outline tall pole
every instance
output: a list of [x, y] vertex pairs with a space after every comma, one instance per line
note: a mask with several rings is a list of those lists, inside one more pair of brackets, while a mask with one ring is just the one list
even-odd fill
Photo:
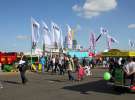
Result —
[[43, 43], [43, 55], [45, 55], [45, 43]]
[[100, 34], [96, 39], [96, 43], [98, 41], [102, 34]]
[[111, 48], [111, 43], [108, 35], [106, 35], [107, 48], [109, 51]]
[[33, 28], [32, 17], [31, 20], [31, 27], [32, 31], [31, 38], [31, 66], [32, 64], [32, 50], [34, 45], [32, 41], [32, 35], [34, 31]]

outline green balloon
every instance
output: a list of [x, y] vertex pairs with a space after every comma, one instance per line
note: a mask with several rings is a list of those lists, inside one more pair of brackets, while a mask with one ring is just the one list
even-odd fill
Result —
[[105, 72], [104, 75], [104, 80], [110, 80], [111, 76], [111, 74], [109, 72]]

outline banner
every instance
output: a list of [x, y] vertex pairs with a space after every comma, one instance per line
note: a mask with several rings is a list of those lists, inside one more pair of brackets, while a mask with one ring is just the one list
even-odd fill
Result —
[[40, 34], [39, 36], [39, 31], [40, 25], [39, 24], [35, 19], [31, 18], [32, 32], [32, 49], [34, 49], [36, 47], [39, 40]]
[[129, 46], [130, 48], [134, 48], [135, 44], [135, 42], [130, 40], [129, 41]]
[[95, 34], [93, 33], [91, 33], [90, 36], [90, 48], [93, 50], [95, 50], [96, 42], [95, 38]]
[[51, 41], [49, 28], [48, 27], [45, 22], [42, 21], [42, 28], [43, 40], [43, 44], [47, 45], [51, 45]]
[[72, 36], [72, 30], [70, 26], [68, 24], [67, 26], [68, 30], [67, 43], [69, 49], [72, 49], [72, 39], [73, 41]]
[[53, 45], [54, 43], [54, 47], [57, 48], [59, 47], [60, 40], [60, 36], [61, 32], [59, 26], [55, 23], [53, 22], [51, 23], [52, 27], [52, 36], [51, 34], [52, 38], [52, 40], [51, 38]]
[[104, 35], [108, 34], [108, 30], [105, 28], [101, 27], [100, 29], [100, 33], [103, 35]]
[[111, 44], [114, 43], [118, 43], [118, 41], [113, 37], [109, 35], [107, 35], [107, 41], [108, 49], [111, 49]]
[[60, 48], [63, 49], [63, 36], [61, 28], [60, 30], [60, 34], [61, 32], [60, 37]]

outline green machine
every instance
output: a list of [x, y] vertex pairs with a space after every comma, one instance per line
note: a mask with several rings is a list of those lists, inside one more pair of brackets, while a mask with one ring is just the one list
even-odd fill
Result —
[[[135, 92], [135, 85], [131, 85], [131, 79], [126, 77], [124, 76], [126, 76], [122, 67], [123, 66], [119, 67], [115, 66], [114, 69], [114, 76], [111, 78], [114, 80], [110, 81], [110, 79], [107, 83], [110, 85], [113, 85], [116, 89], [116, 87], [125, 88], [129, 89], [131, 92]], [[111, 57], [115, 58], [122, 57], [122, 58], [135, 57], [135, 51], [123, 51], [116, 49], [112, 49], [107, 52], [103, 52], [102, 55], [104, 57], [108, 57], [113, 58]]]
[[122, 68], [116, 68], [115, 70], [114, 83], [116, 86], [123, 86], [124, 84], [124, 73]]

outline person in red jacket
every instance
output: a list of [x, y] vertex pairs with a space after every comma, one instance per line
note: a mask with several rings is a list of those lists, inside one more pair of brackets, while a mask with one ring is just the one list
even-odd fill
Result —
[[82, 64], [79, 64], [77, 72], [77, 77], [78, 79], [77, 80], [79, 81], [83, 79], [85, 73], [84, 72], [84, 68], [80, 65]]

